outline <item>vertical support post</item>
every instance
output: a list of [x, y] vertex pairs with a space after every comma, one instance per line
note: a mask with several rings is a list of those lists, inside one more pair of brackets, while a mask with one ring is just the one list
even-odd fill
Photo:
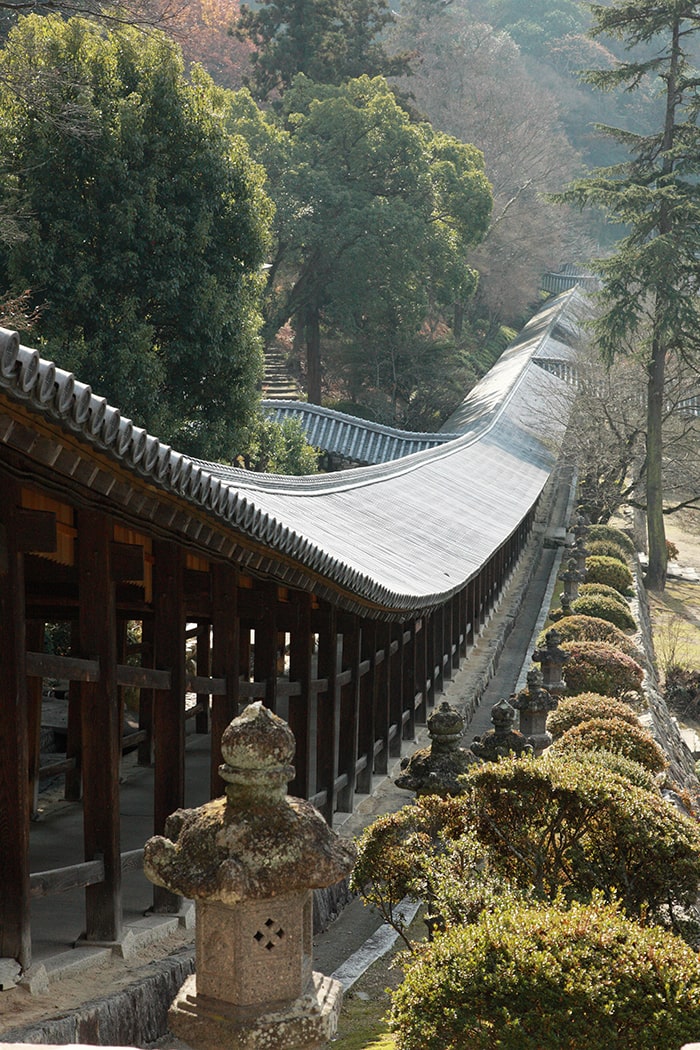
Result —
[[[166, 818], [173, 812], [184, 805], [185, 789], [185, 627], [183, 560], [180, 548], [171, 541], [159, 540], [153, 544], [154, 639], [155, 668], [171, 672], [170, 690], [156, 690], [154, 698], [154, 733], [155, 755], [154, 786], [154, 834], [163, 834]], [[163, 888], [154, 886], [154, 911], [165, 913], [178, 912], [180, 905], [180, 897]]]
[[402, 737], [408, 740], [413, 740], [415, 736], [416, 708], [415, 700], [416, 690], [416, 665], [417, 661], [416, 648], [416, 620], [408, 624], [406, 631], [408, 639], [404, 644], [402, 652], [402, 709], [407, 712], [408, 717], [404, 723]]
[[277, 655], [278, 641], [277, 618], [277, 585], [267, 580], [258, 587], [263, 600], [263, 618], [255, 622], [255, 641], [254, 674], [255, 681], [265, 681], [265, 705], [277, 714]]
[[316, 764], [314, 730], [316, 723], [317, 694], [311, 695], [313, 640], [311, 624], [311, 596], [304, 592], [296, 592], [294, 596], [295, 602], [296, 624], [291, 633], [290, 662], [290, 681], [300, 683], [301, 690], [299, 696], [290, 696], [288, 721], [296, 740], [295, 777], [290, 786], [290, 793], [299, 797], [308, 798], [316, 791]]
[[357, 616], [347, 617], [343, 621], [343, 670], [351, 670], [350, 682], [341, 688], [341, 708], [339, 738], [339, 773], [345, 775], [347, 783], [337, 794], [337, 809], [346, 812], [352, 812], [353, 808], [357, 773], [356, 768], [358, 756], [361, 692], [361, 681], [360, 666], [362, 657], [361, 646], [361, 630], [359, 618]]
[[415, 709], [415, 723], [423, 725], [427, 719], [428, 665], [428, 641], [427, 618], [424, 614], [414, 625], [415, 648], [415, 694], [420, 693], [420, 700], [418, 705]]
[[80, 647], [83, 657], [99, 661], [99, 681], [94, 683], [82, 682], [80, 695], [82, 751], [84, 847], [85, 860], [104, 859], [104, 882], [86, 888], [86, 937], [87, 941], [114, 942], [121, 938], [121, 881], [119, 779], [121, 750], [119, 693], [116, 680], [117, 648], [116, 591], [111, 571], [110, 551], [113, 531], [111, 522], [103, 513], [82, 509], [78, 514], [78, 572], [80, 607], [79, 629]]
[[436, 677], [435, 630], [434, 618], [436, 614], [433, 612], [424, 617], [424, 629], [426, 633], [426, 701], [425, 705], [426, 709], [426, 718], [428, 709], [434, 705], [436, 693], [436, 685], [435, 681]]
[[377, 666], [374, 681], [375, 740], [382, 745], [375, 758], [374, 767], [375, 774], [385, 775], [388, 771], [389, 749], [389, 735], [391, 711], [390, 702], [391, 674], [390, 676], [392, 631], [390, 624], [381, 624], [377, 630], [378, 655], [383, 654]]
[[[196, 659], [197, 675], [201, 677], [210, 677], [211, 625], [207, 622], [198, 624], [197, 631], [197, 655]], [[199, 694], [197, 703], [203, 705], [195, 716], [195, 730], [197, 734], [205, 734], [209, 732], [211, 696]]]
[[362, 662], [368, 661], [370, 669], [362, 676], [360, 689], [361, 695], [359, 737], [359, 756], [366, 756], [366, 765], [359, 773], [356, 783], [358, 792], [371, 793], [374, 764], [375, 718], [374, 700], [375, 690], [374, 684], [376, 673], [377, 627], [375, 621], [362, 621], [361, 637], [362, 649]]
[[29, 789], [25, 658], [26, 642], [25, 580], [23, 555], [18, 547], [17, 509], [20, 503], [19, 486], [14, 480], [0, 476], [0, 620], [3, 642], [3, 665], [0, 677], [0, 957], [15, 958], [24, 969], [31, 964], [31, 949], [28, 847], [29, 843], [30, 796]]
[[434, 688], [433, 689], [433, 703], [435, 703], [438, 694], [444, 690], [444, 656], [445, 652], [444, 641], [445, 634], [444, 629], [444, 606], [441, 606], [434, 611], [432, 618], [434, 644], [433, 645]]
[[226, 682], [226, 691], [224, 695], [217, 695], [212, 698], [211, 721], [211, 762], [210, 789], [212, 799], [222, 794], [224, 786], [218, 772], [222, 759], [220, 746], [223, 733], [229, 724], [238, 715], [240, 672], [240, 622], [238, 614], [238, 578], [236, 569], [229, 564], [217, 564], [212, 566], [212, 608], [213, 630], [212, 675], [216, 678], [224, 678]]
[[[153, 732], [154, 690], [150, 688], [141, 688], [139, 696], [139, 730], [146, 732], [146, 738], [138, 745], [138, 765], [147, 767], [151, 765], [153, 749]], [[155, 665], [154, 660], [154, 618], [150, 616], [142, 619], [142, 649], [141, 662], [142, 666], [153, 669]]]
[[[81, 796], [82, 776], [82, 727], [81, 704], [81, 684], [76, 681], [70, 681], [68, 692], [68, 706], [66, 758], [75, 760], [75, 767], [65, 774], [64, 795], [65, 799], [69, 801], [79, 801]], [[74, 655], [80, 652], [80, 623], [74, 620], [71, 624], [71, 651]]]
[[396, 727], [396, 732], [389, 742], [389, 756], [394, 758], [400, 757], [403, 734], [403, 661], [404, 657], [403, 632], [403, 624], [390, 625], [389, 636], [389, 649], [390, 653], [394, 642], [398, 643], [396, 652], [391, 656], [387, 671], [389, 710], [389, 717], [390, 725]]
[[[31, 811], [32, 817], [37, 813], [39, 781], [41, 727], [42, 703], [42, 678], [37, 676], [27, 677], [28, 758], [29, 762], [29, 790], [31, 802]], [[44, 642], [44, 623], [40, 621], [28, 621], [26, 625], [26, 645], [29, 652], [43, 652]]]
[[340, 689], [338, 685], [338, 645], [337, 614], [335, 608], [330, 605], [323, 609], [318, 634], [318, 676], [328, 682], [326, 692], [318, 697], [317, 720], [317, 767], [318, 777], [316, 790], [326, 790], [326, 802], [319, 808], [330, 825], [336, 806], [335, 783], [338, 775], [341, 710]]

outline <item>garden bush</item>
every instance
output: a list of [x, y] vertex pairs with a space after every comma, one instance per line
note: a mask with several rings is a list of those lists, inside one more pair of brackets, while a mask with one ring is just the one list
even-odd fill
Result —
[[566, 641], [560, 646], [570, 654], [570, 659], [564, 666], [564, 675], [567, 685], [567, 695], [574, 695], [585, 692], [593, 692], [622, 699], [628, 692], [637, 696], [642, 696], [643, 669], [634, 659], [607, 642]]
[[557, 741], [555, 746], [557, 753], [563, 754], [572, 751], [590, 750], [595, 751], [606, 751], [624, 756], [640, 764], [653, 773], [659, 773], [667, 767], [667, 762], [661, 749], [649, 732], [639, 725], [633, 725], [627, 720], [617, 717], [591, 718], [566, 730]]
[[552, 900], [562, 893], [567, 899], [587, 899], [596, 889], [610, 896], [617, 894], [626, 913], [641, 920], [668, 923], [667, 906], [674, 917], [679, 909], [694, 905], [700, 886], [700, 826], [647, 787], [638, 787], [617, 772], [602, 751], [596, 760], [582, 761], [577, 756], [550, 752], [541, 758], [506, 758], [472, 768], [465, 778], [468, 793], [457, 800], [471, 810], [471, 823], [479, 841], [486, 850], [491, 870], [509, 883], [542, 899]]
[[627, 600], [619, 591], [614, 588], [604, 584], [592, 583], [584, 583], [579, 586], [579, 596], [583, 596], [589, 594], [599, 594], [604, 595], [616, 601], [625, 608], [629, 608]]
[[586, 542], [586, 548], [590, 556], [603, 556], [612, 558], [621, 562], [626, 565], [628, 560], [626, 553], [619, 545], [610, 541], [600, 540], [590, 542]]
[[637, 716], [632, 706], [612, 697], [590, 692], [572, 696], [564, 697], [560, 700], [557, 708], [547, 716], [547, 729], [555, 739], [562, 736], [566, 731], [591, 719], [610, 718], [620, 719], [634, 726], [640, 725]]
[[644, 928], [624, 917], [618, 907], [598, 899], [591, 903], [540, 907], [506, 900], [496, 912], [485, 912], [476, 924], [447, 931], [405, 962], [405, 980], [392, 994], [390, 1021], [399, 1050], [596, 1050], [677, 1050], [700, 1033], [700, 959], [689, 947], [664, 930]]
[[635, 545], [631, 539], [626, 533], [619, 529], [608, 525], [600, 524], [595, 524], [588, 528], [585, 538], [586, 545], [595, 541], [607, 541], [614, 542], [626, 552], [630, 556], [636, 553]]
[[601, 583], [612, 587], [622, 594], [632, 593], [632, 585], [633, 581], [632, 574], [627, 565], [613, 558], [593, 555], [586, 558], [586, 581], [592, 583]]
[[[624, 653], [634, 659], [638, 658], [640, 654], [638, 648], [633, 641], [618, 628], [608, 621], [597, 617], [585, 615], [571, 615], [558, 620], [555, 626], [563, 641], [577, 641], [606, 642], [618, 648]], [[537, 643], [538, 647], [546, 646], [546, 635], [549, 628], [545, 628], [538, 637]]]
[[635, 786], [658, 795], [660, 791], [660, 787], [653, 773], [639, 763], [620, 754], [607, 751], [598, 751], [584, 750], [577, 752], [569, 752], [568, 756], [577, 762], [604, 768], [628, 781]]
[[629, 608], [621, 606], [618, 602], [604, 595], [584, 594], [574, 600], [571, 604], [571, 608], [574, 614], [578, 614], [595, 617], [608, 621], [623, 631], [635, 631], [638, 626]]

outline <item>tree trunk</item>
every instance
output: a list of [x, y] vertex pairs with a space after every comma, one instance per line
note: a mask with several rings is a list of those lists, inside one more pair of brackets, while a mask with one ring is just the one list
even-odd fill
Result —
[[305, 319], [306, 353], [307, 361], [307, 396], [309, 403], [321, 405], [321, 370], [320, 347], [320, 310], [316, 305], [311, 305], [306, 310]]
[[667, 554], [663, 508], [662, 461], [663, 442], [662, 437], [662, 428], [665, 370], [665, 349], [659, 334], [655, 331], [648, 371], [647, 416], [647, 464], [646, 487], [648, 550], [649, 558], [646, 582], [649, 589], [661, 591], [665, 588], [667, 565]]

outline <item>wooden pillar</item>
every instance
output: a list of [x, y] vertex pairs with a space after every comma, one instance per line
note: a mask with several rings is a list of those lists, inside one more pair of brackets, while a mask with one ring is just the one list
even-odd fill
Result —
[[84, 851], [86, 861], [102, 858], [104, 865], [104, 882], [86, 888], [86, 941], [117, 942], [121, 936], [121, 881], [119, 779], [121, 751], [119, 690], [116, 683], [117, 651], [116, 590], [111, 569], [112, 522], [103, 513], [82, 509], [78, 514], [78, 555], [77, 560], [80, 604], [79, 629], [81, 657], [99, 660], [99, 682], [82, 682], [80, 695], [82, 751]]
[[296, 740], [295, 777], [289, 788], [291, 794], [299, 797], [308, 798], [316, 792], [316, 764], [315, 741], [317, 694], [311, 691], [313, 647], [313, 635], [311, 625], [311, 595], [304, 592], [294, 592], [296, 620], [294, 628], [291, 633], [290, 662], [290, 681], [300, 684], [300, 694], [289, 698], [289, 712], [288, 721]]
[[427, 648], [428, 642], [427, 619], [425, 614], [420, 620], [415, 622], [414, 629], [414, 657], [415, 695], [420, 694], [420, 700], [415, 709], [415, 724], [425, 724], [427, 719], [428, 664], [428, 658]]
[[[153, 747], [153, 718], [155, 699], [155, 694], [153, 688], [141, 688], [139, 696], [139, 730], [145, 732], [146, 737], [138, 746], [138, 765], [143, 766], [150, 766], [152, 761]], [[142, 643], [141, 666], [153, 669], [155, 665], [154, 638], [154, 618], [150, 616], [142, 620]]]
[[212, 700], [211, 719], [211, 765], [210, 788], [212, 799], [223, 794], [224, 783], [220, 778], [218, 770], [223, 760], [220, 746], [223, 733], [229, 724], [238, 715], [240, 674], [240, 621], [238, 615], [238, 581], [236, 569], [232, 565], [215, 563], [212, 567], [212, 608], [213, 630], [212, 673], [213, 678], [224, 678], [226, 683], [225, 695], [215, 695]]
[[[66, 772], [64, 787], [64, 798], [69, 801], [79, 801], [81, 797], [82, 785], [82, 726], [81, 703], [81, 684], [77, 681], [70, 681], [68, 691], [68, 704], [66, 750], [66, 758], [74, 761], [74, 767]], [[78, 656], [81, 652], [80, 631], [80, 623], [74, 620], [71, 624], [71, 653]]]
[[[37, 815], [38, 803], [42, 702], [42, 693], [43, 679], [38, 676], [29, 676], [27, 680], [28, 759], [29, 790], [31, 802], [31, 814], [33, 818]], [[45, 627], [42, 621], [28, 621], [26, 625], [26, 647], [29, 652], [43, 653]]]
[[3, 643], [2, 673], [0, 677], [0, 958], [15, 958], [24, 969], [31, 964], [31, 949], [28, 848], [29, 842], [30, 796], [29, 787], [25, 659], [26, 645], [25, 634], [26, 626], [24, 565], [19, 543], [20, 531], [17, 513], [20, 501], [19, 487], [13, 480], [0, 476], [0, 621]]
[[323, 609], [318, 634], [318, 677], [327, 681], [326, 691], [318, 696], [317, 719], [317, 782], [316, 791], [326, 790], [326, 802], [319, 808], [330, 825], [336, 806], [336, 793], [335, 785], [339, 767], [339, 749], [341, 710], [340, 688], [338, 682], [338, 657], [339, 639], [337, 627], [337, 614], [333, 605]]
[[[196, 637], [197, 641], [197, 650], [196, 659], [197, 677], [209, 677], [211, 672], [210, 664], [211, 636], [211, 626], [208, 622], [198, 624]], [[205, 734], [209, 733], [210, 713], [210, 695], [199, 694], [197, 704], [202, 706], [195, 716], [195, 731], [199, 734]]]
[[452, 600], [448, 599], [443, 606], [443, 651], [444, 655], [443, 666], [443, 679], [448, 680], [452, 679], [453, 661], [453, 643], [454, 635], [453, 604]]
[[459, 655], [460, 661], [466, 657], [468, 649], [469, 596], [468, 585], [459, 592], [458, 599], [459, 634], [461, 639], [459, 649]]
[[256, 620], [255, 628], [254, 681], [265, 681], [265, 705], [277, 714], [277, 658], [278, 640], [277, 617], [277, 584], [266, 581], [257, 586], [263, 602], [263, 613], [262, 620]]
[[342, 685], [340, 698], [339, 759], [338, 773], [346, 778], [346, 782], [337, 794], [337, 809], [344, 812], [352, 812], [353, 808], [357, 773], [358, 745], [361, 693], [361, 630], [359, 617], [349, 615], [344, 617], [342, 627], [343, 636], [342, 655], [343, 676], [349, 672], [349, 681]]
[[451, 599], [452, 623], [452, 670], [459, 670], [461, 658], [461, 649], [463, 632], [461, 618], [461, 592], [457, 592]]
[[402, 650], [402, 707], [409, 715], [404, 722], [402, 735], [403, 739], [413, 740], [415, 736], [416, 710], [415, 698], [416, 694], [416, 621], [412, 621], [408, 625], [405, 632], [404, 644]]
[[436, 693], [436, 687], [435, 683], [436, 675], [435, 667], [436, 663], [435, 646], [435, 625], [434, 623], [435, 613], [433, 612], [424, 617], [424, 628], [426, 635], [426, 719], [428, 710], [434, 705]]
[[433, 703], [436, 702], [438, 694], [443, 691], [444, 683], [444, 606], [441, 606], [434, 611], [432, 618], [434, 644], [433, 649], [434, 686], [433, 691]]
[[391, 660], [391, 647], [392, 633], [390, 624], [381, 624], [377, 630], [377, 650], [376, 657], [378, 661], [374, 681], [375, 738], [375, 742], [382, 744], [375, 757], [374, 772], [380, 775], [384, 775], [388, 772], [389, 750], [389, 733], [391, 718], [390, 696], [391, 680], [390, 668]]
[[369, 664], [367, 671], [362, 677], [360, 688], [360, 715], [358, 757], [365, 757], [366, 763], [363, 769], [359, 772], [356, 783], [357, 792], [371, 793], [374, 762], [375, 723], [374, 693], [375, 694], [374, 684], [376, 673], [377, 627], [375, 621], [362, 621], [361, 631], [362, 661]]
[[388, 670], [389, 701], [390, 725], [395, 727], [395, 733], [389, 743], [389, 755], [394, 758], [400, 757], [404, 722], [403, 718], [404, 704], [403, 675], [404, 648], [403, 639], [404, 632], [402, 624], [396, 624], [391, 627], [389, 635], [390, 649], [397, 643], [396, 652], [391, 655]]
[[[185, 626], [183, 556], [180, 548], [172, 542], [159, 540], [153, 544], [154, 640], [155, 668], [170, 672], [170, 690], [155, 690], [154, 703], [154, 735], [155, 757], [154, 784], [154, 834], [163, 834], [166, 819], [173, 812], [184, 805], [185, 787]], [[154, 911], [168, 913], [179, 911], [180, 897], [163, 888], [154, 886]]]

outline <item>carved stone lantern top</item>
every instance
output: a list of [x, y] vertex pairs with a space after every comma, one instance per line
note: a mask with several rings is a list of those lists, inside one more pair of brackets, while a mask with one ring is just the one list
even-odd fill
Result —
[[547, 712], [556, 709], [559, 700], [543, 687], [543, 677], [539, 669], [534, 668], [527, 672], [527, 688], [517, 693], [510, 702], [513, 707], [521, 712]]
[[532, 659], [536, 662], [541, 663], [545, 666], [554, 666], [558, 665], [563, 666], [570, 658], [570, 654], [564, 650], [560, 648], [562, 637], [556, 629], [552, 627], [545, 636], [545, 646], [536, 648], [532, 655]]
[[585, 578], [585, 572], [578, 569], [576, 559], [570, 557], [567, 561], [567, 568], [558, 574], [558, 579], [564, 582], [582, 582]]
[[243, 901], [268, 899], [334, 884], [350, 873], [355, 855], [352, 846], [336, 836], [310, 802], [285, 795], [286, 784], [293, 776], [294, 737], [287, 724], [259, 702], [252, 704], [227, 727], [222, 739], [223, 763], [219, 771], [226, 784], [225, 795], [196, 809], [176, 811], [167, 821], [165, 835], [151, 838], [145, 846], [144, 868], [151, 881], [187, 898], [233, 905]]
[[477, 757], [485, 761], [493, 761], [510, 754], [520, 755], [532, 752], [532, 746], [524, 735], [513, 728], [516, 713], [514, 708], [506, 699], [501, 699], [492, 707], [491, 718], [494, 729], [487, 732], [480, 737], [476, 737], [471, 745], [471, 749]]
[[427, 721], [431, 742], [430, 746], [418, 750], [409, 758], [403, 759], [401, 765], [402, 771], [395, 782], [399, 788], [415, 791], [417, 795], [437, 794], [443, 797], [460, 794], [463, 789], [459, 779], [477, 759], [471, 751], [459, 746], [465, 722], [459, 711], [444, 700]]

